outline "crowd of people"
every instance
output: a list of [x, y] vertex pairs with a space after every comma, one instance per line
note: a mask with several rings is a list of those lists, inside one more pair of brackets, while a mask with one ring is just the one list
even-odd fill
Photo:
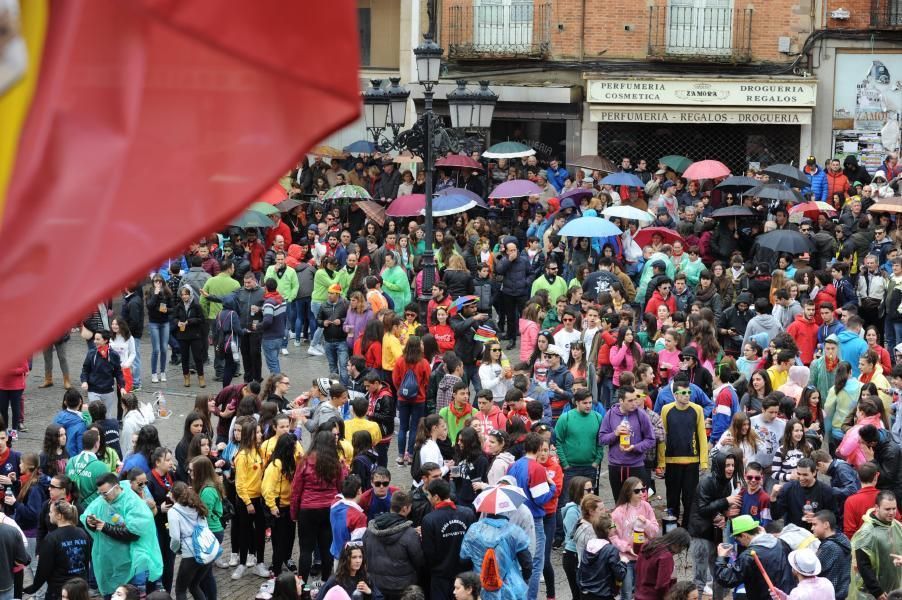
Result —
[[[644, 188], [601, 185], [598, 174], [532, 158], [485, 164], [485, 172], [440, 173], [438, 187], [460, 186], [479, 194], [509, 179], [529, 178], [543, 193], [435, 220], [435, 271], [425, 273], [422, 219], [391, 219], [381, 226], [353, 204], [332, 206], [324, 197], [330, 186], [355, 183], [387, 205], [423, 182], [378, 156], [301, 163], [285, 180], [291, 204], [266, 230], [228, 230], [207, 236], [95, 311], [44, 351], [44, 389], [55, 387], [53, 352], [62, 372], [62, 403], [36, 453], [14, 449], [26, 422], [28, 360], [0, 376], [0, 483], [5, 493], [0, 528], [0, 598], [86, 599], [95, 590], [106, 598], [217, 598], [217, 569], [236, 581], [251, 575], [261, 578], [260, 598], [514, 599], [564, 596], [588, 600], [732, 598], [890, 599], [902, 596], [902, 259], [895, 215], [868, 210], [902, 170], [892, 154], [873, 180], [853, 162], [825, 173], [811, 157], [801, 193], [832, 204], [833, 210], [791, 219], [789, 204], [723, 193], [712, 181], [686, 181], [663, 163], [652, 173], [644, 160], [623, 159], [620, 169], [640, 177]], [[174, 449], [161, 444], [157, 423], [171, 408], [141, 402], [167, 383], [167, 369], [177, 364], [185, 387], [201, 387]], [[624, 234], [604, 238], [564, 237], [560, 230], [575, 217], [599, 215], [610, 206], [633, 206], [649, 218], [616, 220]], [[760, 233], [794, 229], [811, 241], [808, 253], [776, 253], [755, 243]], [[302, 382], [280, 363], [281, 357], [301, 352], [327, 363], [329, 376]], [[72, 378], [65, 355], [83, 347], [69, 336], [85, 340], [81, 372]], [[751, 217], [718, 219], [713, 210], [735, 204], [750, 208]], [[667, 228], [639, 246], [640, 230], [649, 223]], [[408, 490], [391, 483], [405, 470], [414, 482]], [[153, 348], [149, 361], [140, 357], [145, 330]], [[218, 391], [206, 392], [210, 362]], [[676, 568], [685, 552], [691, 572]]]

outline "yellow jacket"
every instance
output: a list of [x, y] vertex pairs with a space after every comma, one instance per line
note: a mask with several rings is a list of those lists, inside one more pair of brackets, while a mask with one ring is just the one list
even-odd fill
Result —
[[[273, 436], [262, 443], [259, 449], [264, 465], [268, 464], [271, 456], [275, 449], [276, 444], [278, 440], [278, 436]], [[295, 456], [296, 464], [299, 463], [304, 454], [303, 449], [300, 443], [296, 441], [295, 452]]]
[[393, 371], [397, 359], [403, 355], [403, 347], [401, 341], [396, 337], [390, 333], [386, 333], [383, 338], [382, 343], [382, 368], [389, 372]]
[[372, 437], [372, 441], [374, 446], [380, 442], [382, 438], [380, 428], [378, 424], [365, 418], [354, 417], [349, 420], [345, 421], [345, 440], [353, 442], [353, 434], [359, 431], [368, 431]]
[[239, 450], [234, 460], [236, 473], [235, 481], [237, 496], [247, 505], [251, 504], [251, 499], [261, 497], [261, 489], [264, 465], [263, 460], [258, 451], [250, 452], [243, 450]]
[[281, 460], [275, 459], [266, 467], [263, 478], [262, 487], [263, 498], [268, 510], [270, 511], [278, 506], [280, 511], [289, 510], [291, 497], [291, 493], [292, 479], [285, 476], [282, 470]]

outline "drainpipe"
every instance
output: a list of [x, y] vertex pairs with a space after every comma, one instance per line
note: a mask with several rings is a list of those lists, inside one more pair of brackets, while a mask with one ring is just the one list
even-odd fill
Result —
[[585, 31], [586, 9], [586, 0], [582, 0], [581, 5], [580, 33], [579, 52], [579, 61], [582, 62], [584, 61], [585, 46]]

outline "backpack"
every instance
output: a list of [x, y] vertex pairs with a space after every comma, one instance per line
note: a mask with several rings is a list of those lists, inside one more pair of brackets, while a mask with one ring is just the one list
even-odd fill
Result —
[[[192, 547], [195, 561], [199, 564], [204, 565], [210, 564], [222, 555], [222, 550], [218, 540], [208, 526], [206, 519], [202, 518], [198, 518], [194, 523], [194, 527], [191, 535]], [[191, 520], [188, 516], [176, 509], [186, 520]]]
[[419, 385], [413, 369], [412, 368], [407, 370], [398, 388], [398, 396], [401, 401], [410, 402], [414, 402], [418, 396], [419, 390]]
[[485, 551], [480, 572], [480, 582], [483, 589], [490, 592], [495, 592], [501, 589], [503, 582], [494, 548], [490, 547]]
[[233, 319], [238, 316], [234, 310], [224, 308], [217, 317], [216, 338], [217, 349], [224, 354], [228, 353], [232, 355], [234, 360], [240, 360], [240, 353], [238, 345], [238, 341], [235, 335], [235, 328], [233, 324]]

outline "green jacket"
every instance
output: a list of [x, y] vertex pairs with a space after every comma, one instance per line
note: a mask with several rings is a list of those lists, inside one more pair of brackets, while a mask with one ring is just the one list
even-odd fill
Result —
[[324, 268], [318, 268], [314, 276], [313, 290], [311, 300], [313, 302], [323, 303], [327, 301], [328, 295], [328, 289], [332, 284], [337, 282], [338, 273], [337, 271], [330, 275], [328, 270]]
[[457, 437], [463, 428], [466, 421], [471, 417], [475, 417], [478, 413], [477, 409], [469, 405], [471, 410], [459, 419], [451, 411], [450, 405], [440, 409], [439, 414], [446, 422], [448, 427], [448, 439], [452, 445], [456, 444]]
[[406, 272], [398, 265], [382, 272], [383, 286], [383, 290], [390, 296], [394, 303], [394, 309], [397, 314], [403, 315], [406, 307], [411, 301], [411, 287]]
[[822, 402], [825, 402], [830, 388], [834, 385], [835, 377], [835, 371], [827, 371], [825, 363], [825, 357], [814, 359], [810, 365], [810, 374], [809, 383], [818, 389]]
[[287, 304], [296, 299], [299, 289], [299, 284], [296, 271], [292, 268], [286, 266], [281, 277], [278, 276], [275, 265], [271, 265], [266, 271], [263, 279], [264, 285], [267, 279], [272, 278], [277, 281], [277, 290]]
[[[221, 273], [207, 280], [202, 289], [210, 295], [221, 298], [230, 294], [238, 289], [241, 285], [233, 278], [225, 273]], [[214, 319], [218, 316], [222, 309], [222, 303], [211, 301], [205, 297], [201, 296], [200, 303], [206, 319]]]
[[[350, 292], [350, 285], [356, 273], [356, 268], [351, 272], [348, 271], [346, 267], [343, 267], [336, 272], [336, 282], [340, 284], [342, 289], [342, 294], [345, 298], [349, 298]], [[315, 284], [315, 278], [314, 280], [314, 286]]]
[[98, 495], [96, 487], [96, 480], [102, 475], [111, 471], [104, 462], [100, 461], [94, 453], [89, 451], [83, 451], [69, 460], [66, 467], [66, 473], [78, 491], [78, 507], [80, 511], [84, 511], [85, 507], [93, 501]]
[[695, 261], [691, 261], [687, 259], [682, 262], [680, 269], [680, 271], [686, 275], [688, 285], [693, 289], [698, 285], [701, 272], [706, 268], [700, 258]]
[[587, 466], [600, 464], [603, 458], [604, 446], [597, 442], [598, 434], [602, 421], [602, 416], [593, 410], [586, 415], [575, 409], [571, 409], [560, 416], [555, 427], [555, 434], [557, 454], [562, 468], [567, 468], [571, 466]]
[[554, 305], [560, 296], [567, 296], [568, 288], [567, 283], [562, 276], [556, 276], [554, 283], [549, 283], [546, 275], [542, 274], [535, 279], [532, 285], [531, 292], [531, 297], [535, 296], [537, 291], [542, 290], [547, 290], [549, 294], [549, 302]]

